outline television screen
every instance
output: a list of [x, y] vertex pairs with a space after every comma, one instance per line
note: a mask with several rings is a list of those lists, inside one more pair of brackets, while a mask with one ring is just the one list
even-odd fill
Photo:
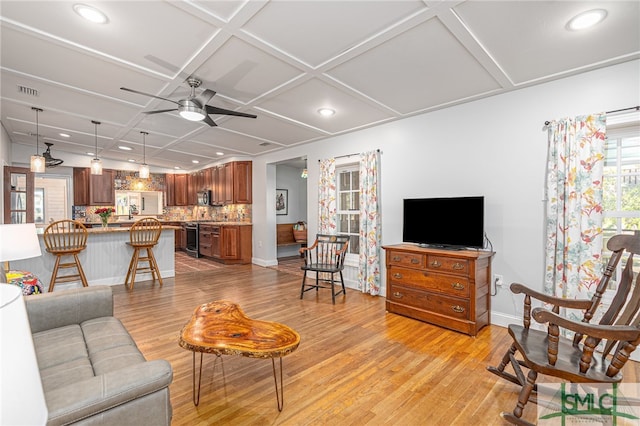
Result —
[[403, 242], [435, 247], [454, 248], [484, 248], [484, 197], [480, 196], [470, 197], [432, 198], [404, 199], [403, 222]]

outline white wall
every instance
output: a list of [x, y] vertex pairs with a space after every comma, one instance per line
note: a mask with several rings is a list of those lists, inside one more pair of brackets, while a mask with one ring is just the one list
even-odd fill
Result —
[[[7, 166], [11, 164], [12, 147], [9, 136], [4, 126], [0, 122], [0, 165], [2, 170], [0, 173], [0, 188], [4, 188], [4, 166]], [[0, 223], [4, 223], [4, 195], [0, 199]]]
[[[294, 223], [300, 221], [307, 222], [307, 200], [306, 179], [301, 178], [301, 169], [284, 165], [277, 165], [276, 170], [276, 189], [284, 189], [288, 190], [288, 210], [286, 215], [276, 215], [276, 223]], [[294, 256], [298, 254], [300, 246], [287, 246], [277, 248], [277, 257], [283, 257]]]
[[[543, 247], [543, 191], [547, 136], [542, 124], [547, 120], [640, 105], [640, 61], [636, 60], [599, 70], [422, 115], [270, 154], [255, 157], [253, 161], [254, 221], [254, 263], [272, 265], [277, 252], [266, 241], [273, 237], [274, 207], [263, 203], [260, 194], [274, 194], [275, 181], [268, 171], [276, 161], [307, 155], [308, 161], [308, 223], [311, 230], [317, 229], [317, 188], [319, 159], [377, 149], [381, 149], [382, 244], [401, 243], [403, 198], [413, 197], [485, 195], [485, 229], [496, 253], [493, 263], [493, 272], [504, 276], [505, 283], [520, 282], [542, 289]], [[522, 311], [520, 299], [512, 297], [506, 284], [492, 299], [492, 322], [499, 323]]]

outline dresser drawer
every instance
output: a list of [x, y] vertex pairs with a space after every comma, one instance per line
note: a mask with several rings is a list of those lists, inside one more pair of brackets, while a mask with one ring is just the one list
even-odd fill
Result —
[[418, 288], [463, 298], [468, 298], [470, 294], [470, 283], [468, 277], [454, 276], [428, 271], [423, 271], [406, 268], [391, 266], [387, 271], [387, 278], [388, 282], [398, 284], [410, 288]]
[[426, 262], [426, 255], [417, 253], [412, 253], [396, 251], [391, 251], [387, 253], [387, 260], [389, 265], [394, 265], [410, 267], [417, 268], [425, 268]]
[[429, 255], [427, 261], [427, 268], [433, 270], [464, 275], [469, 275], [469, 261], [465, 259], [459, 259], [450, 257], [433, 255]]
[[419, 290], [405, 287], [391, 283], [389, 289], [391, 290], [387, 297], [390, 302], [398, 303], [447, 316], [453, 318], [464, 320], [469, 319], [469, 301], [467, 300]]

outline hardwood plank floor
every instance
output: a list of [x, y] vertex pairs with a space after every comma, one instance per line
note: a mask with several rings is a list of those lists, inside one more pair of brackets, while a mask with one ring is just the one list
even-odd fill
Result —
[[[242, 425], [452, 425], [505, 425], [499, 412], [512, 410], [517, 398], [517, 387], [485, 371], [486, 365], [496, 365], [509, 345], [507, 330], [496, 326], [485, 327], [475, 338], [386, 312], [383, 298], [370, 296], [348, 289], [346, 298], [339, 296], [333, 306], [328, 288], [318, 294], [307, 292], [303, 301], [299, 299], [301, 276], [253, 265], [234, 265], [216, 269], [179, 273], [173, 278], [164, 279], [164, 287], [150, 281], [136, 283], [134, 290], [129, 292], [123, 285], [114, 286], [115, 315], [123, 321], [147, 359], [166, 358], [173, 366], [174, 378], [170, 388], [173, 411], [173, 425], [202, 425], [219, 424]], [[271, 361], [230, 356], [205, 355], [200, 405], [195, 407], [192, 401], [192, 353], [177, 346], [180, 331], [198, 304], [225, 299], [238, 303], [250, 318], [281, 322], [295, 329], [301, 336], [300, 348], [284, 358], [284, 407], [281, 413], [277, 411]], [[638, 364], [630, 362], [625, 371], [629, 380], [637, 380]], [[525, 419], [535, 420], [535, 405], [531, 404], [525, 411]]]

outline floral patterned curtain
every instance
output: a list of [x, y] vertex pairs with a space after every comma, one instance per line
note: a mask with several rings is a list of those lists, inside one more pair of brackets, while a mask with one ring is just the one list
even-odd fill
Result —
[[606, 128], [606, 114], [596, 114], [565, 119], [553, 122], [548, 127], [548, 147], [546, 197], [547, 201], [546, 218], [545, 276], [544, 291], [548, 294], [566, 298], [591, 298], [601, 274], [601, 264], [603, 209], [603, 185], [604, 151]]
[[322, 234], [334, 234], [337, 229], [337, 190], [335, 166], [335, 158], [329, 158], [331, 159], [321, 160], [319, 166], [319, 180], [318, 203], [319, 207], [318, 216], [318, 232]]
[[358, 286], [362, 292], [377, 296], [380, 292], [380, 261], [381, 227], [378, 191], [379, 161], [380, 156], [378, 150], [360, 154], [359, 170], [360, 188], [360, 229], [359, 234], [360, 242]]

